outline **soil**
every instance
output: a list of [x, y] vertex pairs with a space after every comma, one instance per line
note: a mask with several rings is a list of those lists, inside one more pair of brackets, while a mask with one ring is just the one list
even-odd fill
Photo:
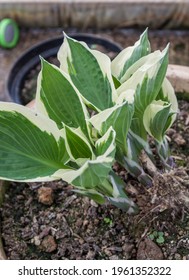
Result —
[[126, 182], [126, 192], [139, 205], [139, 214], [131, 216], [108, 204], [100, 206], [86, 197], [81, 197], [75, 194], [72, 187], [61, 181], [46, 183], [19, 184], [11, 183], [1, 210], [1, 228], [4, 246], [8, 259], [56, 259], [93, 259], [106, 259], [110, 260], [125, 259], [153, 259], [189, 260], [189, 103], [182, 100], [179, 103], [180, 112], [176, 122], [168, 132], [172, 156], [175, 162], [175, 167], [168, 172], [158, 171], [153, 178], [153, 186], [149, 188], [144, 187], [131, 176], [117, 165], [113, 166], [115, 170]]

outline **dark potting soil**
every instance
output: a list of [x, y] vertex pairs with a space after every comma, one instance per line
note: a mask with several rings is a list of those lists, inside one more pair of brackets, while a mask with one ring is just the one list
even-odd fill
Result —
[[174, 259], [189, 259], [189, 159], [189, 104], [185, 101], [179, 101], [180, 112], [175, 123], [168, 133], [171, 149], [171, 153], [176, 164], [175, 168], [165, 174], [161, 171], [154, 175], [152, 187], [147, 189], [139, 183], [117, 165], [113, 166], [115, 170], [126, 182], [126, 192], [138, 205], [141, 211], [136, 216], [130, 216], [109, 204], [100, 206], [86, 197], [81, 197], [75, 194], [72, 187], [61, 181], [46, 183], [18, 184], [12, 183], [6, 194], [5, 200], [1, 210], [1, 229], [5, 251], [9, 259], [106, 259]]

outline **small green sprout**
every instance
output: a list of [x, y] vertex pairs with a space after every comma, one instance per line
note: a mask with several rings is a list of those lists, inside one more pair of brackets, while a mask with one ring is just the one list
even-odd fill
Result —
[[102, 220], [104, 220], [104, 222], [110, 226], [112, 226], [113, 222], [109, 217], [106, 217]]
[[149, 234], [149, 238], [152, 240], [154, 240], [159, 244], [163, 244], [165, 241], [164, 237], [164, 233], [160, 231], [153, 231], [153, 232]]

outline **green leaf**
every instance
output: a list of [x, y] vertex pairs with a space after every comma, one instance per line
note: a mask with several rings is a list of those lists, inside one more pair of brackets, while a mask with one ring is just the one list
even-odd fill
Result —
[[[156, 100], [161, 100], [165, 102], [167, 102], [171, 104], [171, 110], [175, 112], [178, 112], [178, 104], [176, 95], [173, 87], [167, 78], [165, 78], [163, 82], [162, 87], [156, 98]], [[172, 119], [172, 122], [174, 122], [176, 118], [176, 114], [175, 114]]]
[[[131, 129], [134, 133], [138, 135], [146, 141], [147, 135], [143, 123], [143, 115], [146, 108], [153, 100], [155, 100], [162, 86], [163, 81], [165, 76], [168, 63], [168, 46], [163, 52], [157, 51], [145, 57], [144, 64], [139, 67], [136, 72], [134, 72], [132, 76], [117, 89], [118, 95], [118, 99], [122, 98], [122, 96], [126, 98], [132, 99], [133, 92], [134, 90], [134, 102], [135, 110], [134, 115], [132, 120]], [[129, 95], [126, 97], [128, 91]]]
[[96, 146], [96, 153], [98, 154], [97, 158], [92, 160], [88, 160], [77, 170], [73, 170], [66, 173], [65, 174], [64, 170], [62, 174], [61, 170], [55, 175], [58, 176], [69, 183], [72, 184], [80, 189], [86, 189], [88, 190], [94, 188], [98, 191], [105, 194], [112, 194], [112, 187], [106, 183], [108, 175], [111, 169], [114, 160], [115, 148], [115, 132], [110, 128], [107, 132], [102, 138], [97, 141]]
[[137, 135], [146, 142], [148, 141], [147, 137], [147, 133], [144, 126], [143, 122], [143, 118], [138, 116], [134, 116], [132, 120], [130, 130], [136, 135]]
[[124, 183], [118, 175], [112, 171], [110, 171], [109, 176], [109, 180], [111, 183], [113, 187], [113, 196], [114, 198], [123, 197], [127, 197], [127, 196], [124, 190], [125, 190], [125, 185]]
[[112, 76], [113, 81], [116, 89], [120, 86], [121, 86], [121, 83], [120, 82], [116, 77]]
[[158, 155], [159, 155], [161, 160], [162, 160], [162, 162], [166, 169], [170, 169], [172, 162], [170, 159], [170, 152], [169, 145], [167, 141], [166, 137], [164, 137], [161, 142], [156, 142], [156, 146]]
[[88, 136], [88, 131], [85, 119], [88, 117], [86, 109], [79, 96], [76, 90], [72, 84], [64, 74], [56, 67], [52, 65], [43, 59], [42, 60], [42, 67], [41, 76], [38, 81], [37, 100], [37, 105], [38, 110], [43, 112], [45, 110], [49, 117], [56, 122], [59, 128], [62, 128], [64, 124], [71, 127], [76, 128], [80, 127], [84, 134]]
[[109, 217], [106, 217], [103, 219], [105, 223], [111, 226], [112, 226], [113, 222]]
[[[65, 37], [63, 45], [59, 52], [58, 56], [61, 64], [61, 68], [65, 71], [68, 72], [74, 84], [75, 85], [87, 104], [89, 104], [94, 109], [98, 111], [103, 110], [112, 106], [113, 106], [113, 97], [115, 89], [114, 86], [110, 70], [110, 59], [105, 55], [99, 53], [101, 61], [101, 66], [95, 55], [96, 51], [91, 51], [86, 45], [79, 42], [68, 37]], [[109, 71], [109, 73], [105, 72], [104, 69]], [[107, 67], [103, 66], [104, 63]]]
[[153, 101], [146, 109], [144, 113], [143, 121], [146, 131], [159, 142], [162, 142], [167, 129], [169, 128], [172, 123], [172, 116], [176, 113], [171, 111], [171, 104], [164, 103], [164, 102], [160, 100], [158, 101]]
[[94, 160], [90, 160], [85, 162], [85, 163], [82, 167], [77, 170], [69, 171], [67, 173], [63, 172], [63, 174], [61, 171], [56, 173], [56, 176], [60, 176], [62, 179], [71, 184], [79, 188], [91, 189], [101, 185], [103, 185], [104, 179], [105, 181], [107, 177], [110, 170], [111, 170], [111, 166], [113, 162], [113, 158], [108, 157], [104, 158], [101, 156]]
[[93, 155], [92, 149], [90, 145], [84, 137], [81, 137], [77, 132], [70, 128], [66, 126], [65, 125], [65, 129], [66, 141], [68, 150], [70, 153], [71, 158], [76, 159], [84, 158], [87, 159], [92, 159], [92, 155]]
[[150, 44], [148, 40], [147, 29], [146, 29], [140, 37], [139, 41], [137, 41], [134, 45], [134, 46], [126, 48], [117, 55], [112, 62], [112, 73], [119, 81], [123, 82], [125, 79], [123, 81], [123, 78], [129, 68], [142, 57], [145, 56], [150, 53]]
[[97, 190], [91, 189], [91, 190], [89, 189], [85, 190], [87, 189], [80, 190], [82, 189], [76, 189], [78, 190], [74, 190], [74, 192], [79, 193], [81, 195], [86, 196], [93, 200], [99, 204], [103, 204], [105, 203], [105, 199], [103, 195], [96, 191]]
[[158, 244], [162, 244], [166, 241], [165, 240], [163, 236], [159, 236], [156, 240], [156, 241]]
[[115, 154], [116, 147], [115, 146], [115, 140], [116, 134], [114, 130], [113, 130], [111, 126], [106, 133], [99, 139], [96, 141], [95, 146], [96, 149], [95, 150], [97, 156], [103, 155], [106, 156], [110, 157], [109, 156], [114, 158]]
[[117, 145], [119, 145], [123, 151], [127, 151], [127, 146], [126, 142], [128, 130], [129, 130], [133, 114], [134, 108], [133, 110], [133, 105], [126, 102], [123, 103], [119, 105], [115, 105], [114, 107], [107, 109], [102, 112], [101, 112], [94, 116], [90, 119], [89, 120], [93, 126], [97, 129], [98, 132], [102, 135], [112, 126], [116, 133], [116, 141]]
[[148, 69], [144, 78], [141, 84], [137, 88], [137, 90], [135, 98], [135, 108], [136, 112], [140, 117], [144, 112], [144, 111], [149, 104], [154, 100], [155, 100], [161, 88], [167, 70], [168, 62], [168, 49], [165, 49], [157, 63]]
[[166, 73], [168, 62], [168, 47], [162, 52], [158, 51], [151, 54], [147, 56], [144, 64], [135, 72], [134, 72], [132, 76], [117, 89], [118, 96], [125, 92], [129, 90], [135, 90], [135, 101], [134, 99], [135, 107], [135, 116], [141, 119], [146, 108], [153, 100], [155, 100], [161, 88]]
[[[122, 166], [134, 177], [136, 177], [142, 184], [146, 186], [150, 186], [152, 185], [152, 181], [151, 177], [147, 174], [145, 172], [140, 164], [134, 159], [133, 161], [132, 157], [125, 156], [120, 149], [117, 149], [116, 154], [116, 159], [119, 163]], [[128, 144], [128, 152], [130, 148]]]
[[124, 102], [107, 120], [107, 121], [102, 124], [102, 130], [103, 132], [106, 131], [110, 124], [112, 123], [112, 126], [116, 133], [116, 143], [125, 153], [127, 150], [127, 136], [130, 126], [132, 118], [134, 111], [133, 105], [126, 102]]
[[153, 234], [150, 234], [149, 237], [151, 240], [155, 240], [153, 239], [155, 238]]
[[138, 212], [139, 211], [137, 206], [136, 206], [132, 200], [126, 197], [120, 197], [116, 198], [112, 197], [108, 197], [108, 201], [113, 205], [117, 207], [125, 212], [129, 214], [137, 214]]
[[142, 151], [143, 149], [153, 163], [155, 163], [155, 160], [151, 149], [149, 143], [142, 138], [137, 135], [138, 134], [133, 133], [133, 131], [129, 130], [128, 136], [127, 138], [127, 142], [128, 148], [127, 157], [131, 159], [137, 163], [139, 163], [139, 159]]
[[0, 105], [0, 177], [7, 180], [22, 181], [32, 181], [55, 180], [52, 176], [58, 169], [70, 169], [65, 165], [69, 158], [65, 148], [65, 144], [64, 140], [61, 136], [61, 134], [54, 122], [36, 113], [31, 110], [20, 105], [9, 103], [5, 103], [1, 102]]

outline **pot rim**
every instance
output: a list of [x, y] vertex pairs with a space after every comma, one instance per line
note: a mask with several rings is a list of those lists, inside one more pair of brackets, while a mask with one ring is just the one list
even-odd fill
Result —
[[[40, 63], [39, 55], [46, 59], [52, 56], [57, 56], [57, 53], [64, 39], [64, 35], [61, 36], [52, 38], [52, 39], [45, 40], [33, 46], [24, 52], [14, 63], [9, 72], [6, 86], [8, 91], [9, 95], [13, 101], [19, 104], [23, 104], [20, 97], [20, 90], [23, 84], [24, 80], [26, 76], [36, 65]], [[123, 48], [118, 44], [113, 42], [112, 40], [100, 37], [101, 36], [85, 33], [70, 33], [67, 35], [79, 41], [83, 41], [90, 46], [95, 44], [100, 45], [110, 51], [116, 52], [120, 52]]]

